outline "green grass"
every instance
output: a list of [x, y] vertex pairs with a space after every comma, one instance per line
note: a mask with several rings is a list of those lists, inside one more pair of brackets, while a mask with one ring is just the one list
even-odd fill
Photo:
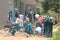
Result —
[[56, 32], [55, 36], [53, 36], [51, 40], [60, 40], [60, 29], [59, 27], [59, 31]]

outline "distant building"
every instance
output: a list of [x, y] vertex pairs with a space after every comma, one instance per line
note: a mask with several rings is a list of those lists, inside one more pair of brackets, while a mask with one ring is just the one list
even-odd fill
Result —
[[6, 23], [8, 13], [10, 10], [10, 5], [12, 4], [8, 3], [12, 1], [10, 0], [0, 0], [0, 25], [2, 25]]
[[[25, 16], [25, 12], [28, 12], [32, 10], [34, 13], [37, 13], [37, 10], [36, 9], [40, 7], [40, 6], [36, 0], [14, 0], [14, 8], [15, 12], [17, 8], [18, 11], [16, 12], [21, 13], [23, 13]], [[0, 0], [0, 24], [5, 24], [7, 20], [7, 16], [10, 10], [11, 12], [12, 8], [12, 0]]]

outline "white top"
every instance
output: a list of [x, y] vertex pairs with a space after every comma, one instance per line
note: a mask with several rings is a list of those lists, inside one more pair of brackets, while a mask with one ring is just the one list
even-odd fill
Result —
[[24, 17], [24, 16], [25, 15], [21, 14], [19, 16], [22, 21]]
[[23, 26], [23, 22], [24, 16], [25, 15], [21, 14], [19, 15], [20, 19], [19, 18], [20, 24], [18, 25]]
[[39, 15], [40, 14], [35, 14], [35, 18], [38, 19]]
[[33, 11], [30, 11], [30, 14], [33, 14]]
[[41, 28], [39, 27], [38, 26], [35, 30], [40, 33], [41, 33]]
[[21, 23], [20, 22], [19, 20], [21, 19], [17, 18], [15, 22], [17, 24]]

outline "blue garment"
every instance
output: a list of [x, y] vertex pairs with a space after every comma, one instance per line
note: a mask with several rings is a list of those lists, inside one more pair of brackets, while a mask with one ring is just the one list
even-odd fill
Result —
[[45, 29], [45, 36], [47, 36], [48, 37], [50, 32], [49, 27], [50, 26], [46, 26]]
[[49, 22], [51, 18], [50, 17], [49, 15], [46, 20], [47, 21]]
[[36, 25], [36, 27], [42, 27], [42, 23], [41, 22], [37, 22]]
[[18, 24], [14, 24], [14, 26], [13, 24], [14, 28], [10, 28], [9, 31], [12, 35], [15, 35], [16, 31], [20, 31], [20, 28]]
[[19, 31], [20, 29], [19, 25], [17, 24], [15, 24], [14, 27], [15, 30]]
[[25, 27], [24, 25], [25, 30], [24, 31], [29, 34], [32, 34], [33, 32], [32, 28], [32, 24], [30, 23], [25, 23]]
[[47, 19], [44, 24], [44, 32], [45, 36], [49, 37], [50, 29], [50, 24], [49, 26], [50, 22], [49, 24], [50, 20], [50, 17], [47, 17]]

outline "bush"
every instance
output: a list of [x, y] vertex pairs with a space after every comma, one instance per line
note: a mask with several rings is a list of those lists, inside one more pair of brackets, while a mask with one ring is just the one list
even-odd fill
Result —
[[59, 31], [57, 31], [55, 36], [51, 38], [53, 39], [50, 40], [60, 40], [60, 28]]

